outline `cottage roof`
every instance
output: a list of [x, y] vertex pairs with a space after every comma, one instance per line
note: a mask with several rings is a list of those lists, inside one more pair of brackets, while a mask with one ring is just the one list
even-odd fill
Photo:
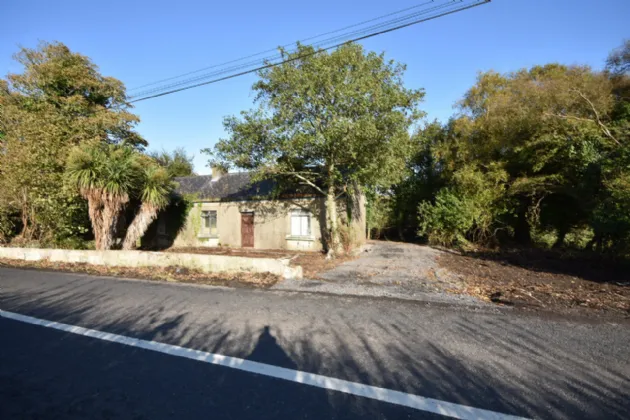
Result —
[[[177, 185], [176, 192], [183, 195], [188, 194], [194, 194], [199, 200], [222, 201], [236, 201], [256, 199], [273, 196], [277, 191], [277, 182], [273, 180], [269, 179], [258, 181], [252, 181], [252, 173], [244, 172], [238, 173], [229, 173], [221, 175], [218, 179], [213, 179], [213, 175], [205, 175], [182, 177], [175, 178]], [[285, 189], [279, 197], [288, 196], [294, 196], [298, 194], [304, 196], [312, 196], [312, 193], [304, 191], [301, 194], [293, 188], [289, 190]]]

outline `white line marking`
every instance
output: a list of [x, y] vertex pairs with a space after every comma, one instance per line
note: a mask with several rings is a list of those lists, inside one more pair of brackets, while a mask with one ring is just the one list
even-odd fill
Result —
[[345, 393], [429, 412], [459, 419], [492, 420], [515, 420], [524, 418], [491, 411], [387, 389], [280, 367], [238, 358], [215, 354], [168, 344], [134, 338], [36, 318], [6, 311], [0, 310], [0, 317], [51, 328], [71, 333], [94, 338], [203, 362], [232, 368], [244, 371]]

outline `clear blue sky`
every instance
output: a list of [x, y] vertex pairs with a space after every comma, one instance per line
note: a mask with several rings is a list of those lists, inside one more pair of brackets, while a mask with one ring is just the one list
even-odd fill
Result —
[[[3, 19], [0, 29], [0, 75], [21, 70], [11, 58], [20, 45], [34, 48], [39, 40], [63, 42], [73, 50], [91, 57], [105, 75], [121, 79], [129, 88], [271, 48], [417, 4], [420, 0], [363, 1], [325, 0], [306, 2], [291, 0], [244, 1], [207, 1], [119, 0], [97, 1], [3, 0], [1, 8]], [[477, 72], [492, 69], [502, 72], [549, 62], [590, 65], [601, 69], [608, 52], [630, 36], [630, 0], [495, 0], [490, 4], [369, 40], [363, 43], [368, 49], [386, 52], [388, 57], [407, 64], [406, 85], [411, 88], [425, 87], [427, 93], [423, 108], [431, 119], [446, 120], [453, 112], [453, 105], [474, 82]], [[198, 150], [211, 146], [223, 136], [222, 117], [251, 107], [253, 97], [250, 90], [256, 76], [250, 75], [244, 77], [136, 104], [135, 112], [143, 119], [138, 130], [149, 140], [151, 149], [183, 147], [195, 157], [196, 171], [207, 174], [206, 159]]]

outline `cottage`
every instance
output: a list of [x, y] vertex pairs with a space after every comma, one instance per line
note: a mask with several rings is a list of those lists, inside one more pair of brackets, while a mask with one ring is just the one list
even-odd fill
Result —
[[[238, 248], [273, 249], [320, 251], [324, 248], [325, 226], [325, 198], [307, 189], [285, 188], [281, 190], [274, 180], [252, 181], [251, 173], [224, 173], [214, 167], [212, 175], [175, 178], [178, 185], [177, 192], [194, 203], [175, 230], [168, 228], [172, 221], [168, 211], [160, 215], [154, 227], [146, 236], [151, 245], [180, 247], [223, 246]], [[354, 247], [366, 242], [366, 230], [365, 197], [360, 193], [342, 195], [337, 199], [338, 211], [343, 225], [341, 234], [345, 246]]]

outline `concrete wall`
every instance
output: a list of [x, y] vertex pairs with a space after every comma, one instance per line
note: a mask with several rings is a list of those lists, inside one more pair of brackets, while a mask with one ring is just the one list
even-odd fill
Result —
[[47, 260], [54, 262], [83, 263], [96, 265], [130, 267], [147, 267], [156, 266], [161, 267], [176, 266], [199, 270], [203, 272], [243, 272], [264, 273], [268, 272], [286, 278], [302, 278], [302, 267], [289, 267], [289, 261], [284, 259], [256, 258], [176, 253], [168, 253], [137, 251], [98, 251], [22, 248], [16, 248], [0, 247], [0, 258], [34, 261]]

